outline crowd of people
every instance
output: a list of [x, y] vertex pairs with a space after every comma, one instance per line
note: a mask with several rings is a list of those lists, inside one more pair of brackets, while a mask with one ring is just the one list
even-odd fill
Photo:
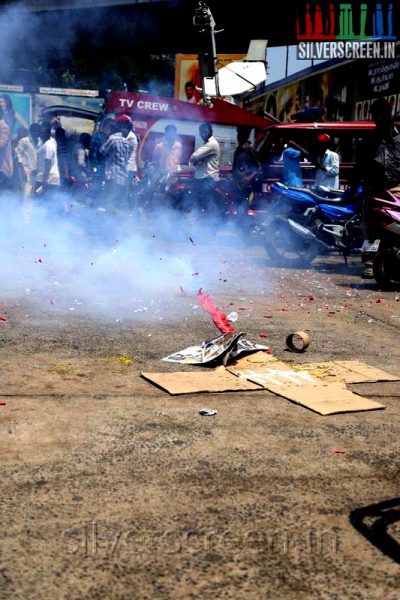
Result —
[[[58, 118], [52, 122], [32, 123], [29, 128], [19, 127], [14, 140], [4, 114], [0, 107], [0, 191], [12, 190], [19, 193], [24, 199], [47, 203], [51, 200], [57, 205], [57, 192], [64, 191], [82, 198], [96, 199], [103, 207], [120, 209], [131, 208], [138, 203], [138, 152], [139, 136], [134, 132], [131, 118], [125, 114], [106, 118], [101, 122], [98, 130], [92, 135], [85, 133], [68, 135]], [[219, 177], [220, 148], [210, 124], [202, 123], [199, 128], [199, 134], [204, 143], [189, 159], [189, 164], [194, 167], [193, 180], [200, 206], [204, 201], [213, 184]], [[154, 146], [146, 171], [147, 177], [158, 181], [164, 176], [180, 170], [182, 161], [182, 145], [175, 125], [169, 124], [160, 140]]]
[[99, 130], [93, 135], [82, 133], [80, 135], [67, 133], [57, 118], [50, 122], [32, 123], [29, 128], [17, 127], [15, 139], [5, 114], [0, 106], [0, 191], [11, 190], [21, 194], [22, 198], [46, 202], [51, 198], [55, 199], [55, 192], [62, 191], [83, 196], [102, 197], [102, 202], [107, 201], [110, 206], [116, 203], [122, 207], [128, 187], [137, 177], [137, 155], [138, 138], [133, 131], [132, 122], [129, 116], [121, 115], [115, 119], [110, 118], [103, 121]]
[[[138, 174], [138, 137], [134, 131], [131, 118], [124, 114], [104, 119], [95, 135], [83, 133], [78, 136], [67, 135], [59, 120], [31, 124], [29, 128], [11, 126], [12, 111], [5, 100], [0, 98], [0, 191], [10, 189], [19, 190], [23, 197], [47, 201], [59, 190], [81, 193], [90, 186], [92, 198], [101, 198], [102, 204], [114, 208], [132, 208], [132, 197], [137, 196]], [[400, 184], [400, 135], [393, 122], [391, 107], [387, 100], [380, 98], [371, 107], [372, 117], [376, 124], [375, 135], [361, 146], [353, 177], [353, 190], [363, 186], [365, 239], [372, 239], [374, 235], [368, 209], [368, 198]], [[331, 147], [330, 135], [323, 133], [316, 136], [312, 150], [306, 149], [290, 139], [280, 153], [283, 166], [283, 182], [290, 187], [304, 187], [302, 176], [302, 161], [306, 160], [315, 166], [315, 187], [324, 186], [335, 189], [339, 188], [340, 156]], [[200, 123], [199, 134], [203, 143], [189, 158], [189, 165], [193, 166], [192, 196], [198, 209], [205, 211], [210, 205], [219, 176], [220, 146], [209, 123]], [[265, 168], [249, 138], [250, 130], [245, 127], [239, 127], [232, 167], [232, 193], [238, 206], [245, 206], [250, 194], [261, 190]], [[175, 172], [181, 168], [183, 150], [176, 125], [168, 124], [161, 140], [156, 143], [151, 153], [150, 166], [155, 180]]]

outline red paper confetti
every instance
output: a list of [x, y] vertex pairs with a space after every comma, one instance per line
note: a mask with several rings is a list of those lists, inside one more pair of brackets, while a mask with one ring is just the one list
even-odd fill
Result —
[[344, 454], [347, 452], [343, 449], [337, 448], [332, 448], [331, 451], [332, 454]]
[[197, 295], [198, 301], [203, 307], [211, 316], [213, 321], [216, 326], [223, 334], [228, 333], [233, 333], [237, 330], [228, 322], [226, 314], [221, 311], [217, 308], [212, 300], [209, 295], [204, 292], [200, 289]]
[[259, 336], [262, 338], [264, 338], [268, 337], [268, 334], [264, 333], [260, 333]]
[[6, 317], [0, 316], [0, 321], [6, 321], [7, 320]]
[[0, 402], [0, 406], [6, 406], [6, 403], [4, 402]]

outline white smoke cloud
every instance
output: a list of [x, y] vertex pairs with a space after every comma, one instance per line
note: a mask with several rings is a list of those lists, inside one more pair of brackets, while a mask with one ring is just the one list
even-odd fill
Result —
[[[222, 222], [212, 223], [208, 217], [194, 212], [190, 215], [167, 211], [160, 206], [146, 216], [145, 223], [139, 223], [138, 216], [128, 217], [121, 213], [116, 215], [77, 205], [75, 199], [64, 195], [59, 201], [61, 205], [75, 205], [72, 211], [66, 213], [61, 210], [57, 214], [38, 208], [36, 198], [32, 202], [33, 208], [29, 218], [24, 218], [19, 193], [3, 193], [0, 197], [0, 301], [29, 297], [41, 312], [53, 306], [59, 310], [82, 310], [104, 317], [117, 318], [132, 317], [137, 310], [142, 318], [165, 298], [172, 299], [184, 296], [194, 303], [197, 290], [204, 287], [210, 294], [245, 288], [262, 290], [265, 284], [260, 274], [240, 258], [240, 229]], [[81, 31], [81, 13], [68, 13], [68, 22], [63, 17], [63, 12], [40, 15], [27, 11], [22, 4], [0, 11], [0, 80], [18, 67], [20, 53], [30, 53], [43, 61], [43, 70], [50, 60], [57, 58], [68, 66], [68, 58]], [[100, 32], [113, 23], [101, 23], [95, 20], [89, 24], [93, 35], [91, 42], [100, 38]], [[135, 26], [153, 28], [155, 24], [139, 22], [118, 23], [119, 28], [129, 29], [134, 37]], [[52, 33], [47, 37], [43, 35], [47, 24]]]
[[115, 214], [80, 205], [63, 194], [58, 201], [61, 205], [72, 207], [66, 214], [63, 209], [57, 214], [34, 205], [29, 217], [24, 219], [19, 198], [12, 194], [3, 194], [0, 204], [2, 217], [0, 221], [0, 262], [2, 266], [0, 276], [1, 301], [8, 297], [15, 299], [28, 298], [35, 303], [39, 312], [48, 310], [50, 306], [60, 310], [80, 310], [99, 317], [120, 318], [133, 317], [137, 311], [141, 318], [152, 317], [158, 304], [184, 296], [193, 304], [197, 290], [202, 287], [212, 294], [243, 289], [262, 291], [265, 282], [245, 259], [238, 259], [241, 249], [240, 237], [235, 227], [223, 225], [222, 221], [211, 224], [205, 215], [194, 212], [189, 215], [159, 208], [147, 216], [146, 222], [140, 223], [137, 215]]

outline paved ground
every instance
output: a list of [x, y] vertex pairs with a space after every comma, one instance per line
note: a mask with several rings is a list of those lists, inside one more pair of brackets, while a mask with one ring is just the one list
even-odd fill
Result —
[[[0, 599], [198, 599], [343, 600], [398, 600], [399, 565], [359, 533], [349, 521], [352, 511], [394, 499], [390, 522], [375, 530], [383, 544], [385, 531], [395, 540], [400, 540], [399, 446], [400, 387], [396, 384], [366, 384], [356, 389], [386, 405], [386, 410], [324, 417], [265, 392], [172, 397], [140, 378], [141, 370], [176, 370], [180, 367], [159, 362], [165, 355], [214, 335], [215, 330], [207, 314], [197, 307], [195, 298], [178, 279], [165, 299], [133, 303], [131, 316], [117, 306], [112, 317], [99, 317], [79, 298], [63, 303], [48, 296], [38, 298], [33, 287], [22, 294], [2, 289], [0, 314], [8, 320], [0, 322], [0, 401], [1, 457]], [[275, 355], [289, 361], [318, 361], [328, 359], [356, 359], [400, 373], [400, 305], [395, 292], [378, 292], [373, 284], [360, 282], [357, 258], [346, 271], [338, 257], [322, 260], [307, 271], [269, 268], [261, 248], [224, 248], [221, 242], [219, 284], [207, 289], [221, 308], [238, 311], [240, 327], [252, 341], [263, 342], [258, 335], [264, 331]], [[297, 329], [309, 329], [312, 342], [308, 352], [300, 357], [285, 352], [285, 335]], [[206, 269], [217, 260], [209, 247], [191, 249], [206, 258], [201, 267]], [[218, 410], [217, 417], [199, 417], [198, 410], [204, 406]], [[376, 519], [366, 515], [364, 522], [371, 528]]]

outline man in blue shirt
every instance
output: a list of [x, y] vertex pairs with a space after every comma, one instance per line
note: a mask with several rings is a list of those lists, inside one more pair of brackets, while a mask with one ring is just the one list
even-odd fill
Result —
[[291, 139], [287, 144], [287, 146], [282, 155], [283, 165], [283, 182], [286, 186], [303, 188], [304, 186], [302, 178], [301, 165], [301, 161], [304, 157], [309, 155], [308, 151], [303, 148]]

